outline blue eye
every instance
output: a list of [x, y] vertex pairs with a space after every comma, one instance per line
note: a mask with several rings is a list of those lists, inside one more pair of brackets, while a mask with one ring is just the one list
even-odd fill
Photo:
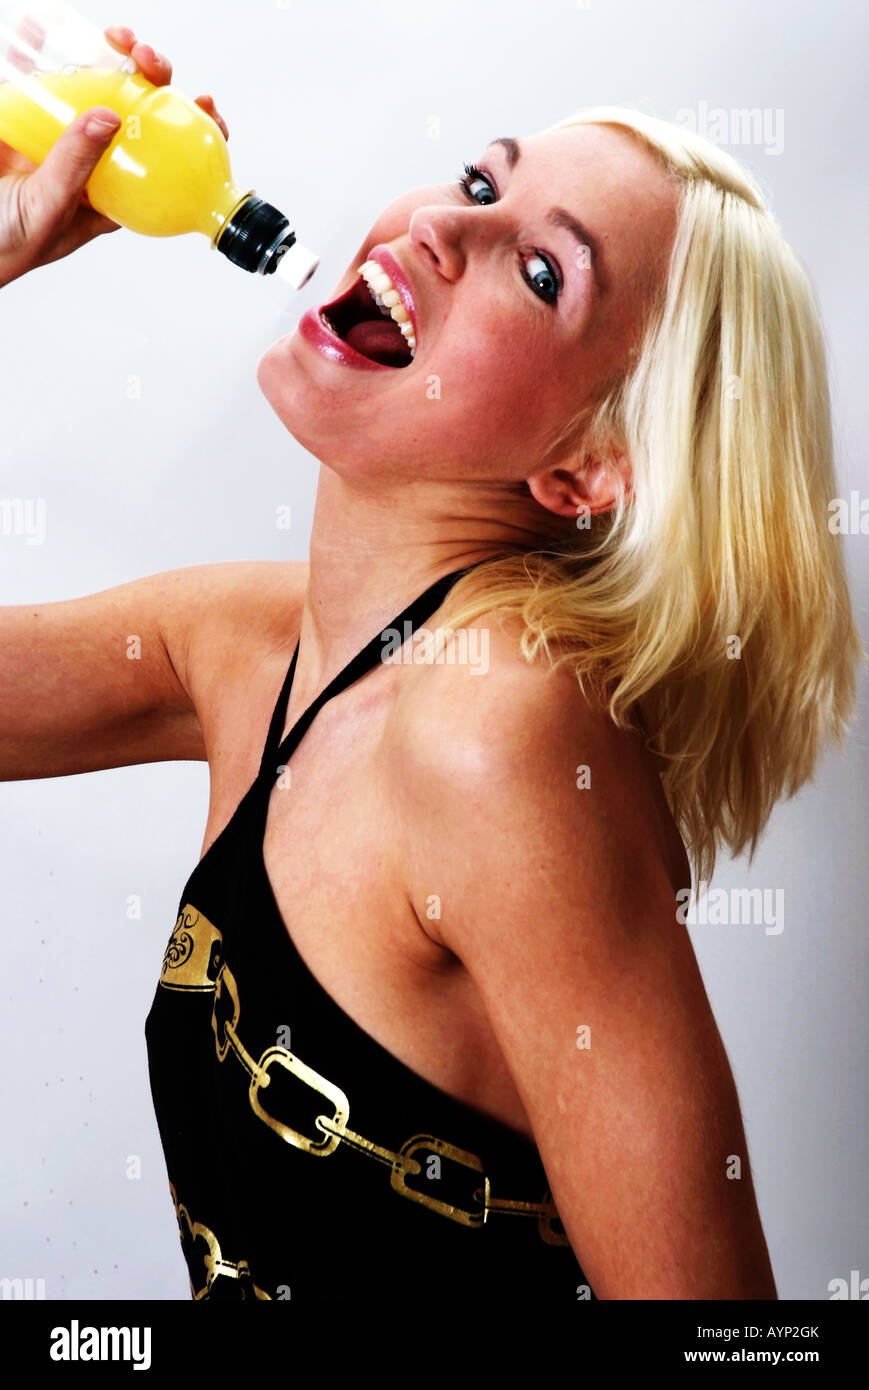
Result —
[[[471, 185], [480, 181], [488, 185], [491, 191], [492, 187], [491, 181], [475, 166], [464, 163], [464, 177], [459, 180], [459, 185], [472, 201], [477, 201], [476, 194], [471, 190]], [[496, 199], [492, 196], [487, 200], [492, 204]]]
[[[535, 249], [532, 253], [520, 254], [520, 270], [523, 278], [535, 294], [549, 304], [554, 305], [557, 301], [561, 288], [560, 276], [548, 259]], [[490, 205], [496, 201], [494, 186], [488, 176], [484, 174], [474, 164], [463, 164], [464, 176], [458, 180], [459, 189], [472, 201], [482, 206]], [[530, 276], [525, 267], [526, 256], [537, 263], [540, 268]], [[478, 198], [478, 192], [484, 195], [484, 201]], [[479, 184], [483, 185], [482, 189], [477, 188]]]
[[524, 261], [520, 263], [523, 276], [528, 284], [547, 302], [553, 304], [557, 301], [559, 293], [558, 278], [546, 259], [534, 250], [529, 257], [531, 262], [536, 262], [541, 268], [529, 275], [525, 268]]

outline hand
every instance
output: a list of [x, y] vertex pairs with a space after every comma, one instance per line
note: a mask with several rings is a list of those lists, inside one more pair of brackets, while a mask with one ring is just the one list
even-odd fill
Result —
[[[0, 140], [0, 287], [36, 268], [66, 256], [98, 236], [117, 230], [120, 225], [91, 208], [85, 189], [92, 172], [119, 129], [120, 117], [109, 107], [100, 106], [81, 113], [64, 131], [39, 167]], [[138, 42], [131, 28], [114, 25], [104, 31], [106, 40], [114, 50], [132, 56], [141, 72], [153, 85], [169, 85], [172, 75], [172, 63], [148, 45]], [[196, 103], [210, 116], [228, 140], [228, 130], [210, 95], [197, 96]]]

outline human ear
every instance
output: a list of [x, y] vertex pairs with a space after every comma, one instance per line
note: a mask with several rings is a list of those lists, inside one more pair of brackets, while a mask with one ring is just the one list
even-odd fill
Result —
[[629, 460], [623, 452], [616, 451], [587, 456], [573, 466], [569, 463], [546, 468], [528, 478], [527, 485], [532, 495], [540, 505], [559, 516], [577, 517], [583, 513], [596, 514], [612, 510], [620, 497], [629, 495], [632, 483], [632, 473]]

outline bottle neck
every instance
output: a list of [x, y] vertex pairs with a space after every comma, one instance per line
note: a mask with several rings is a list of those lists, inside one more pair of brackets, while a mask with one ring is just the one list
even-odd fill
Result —
[[212, 214], [213, 229], [211, 237], [212, 246], [217, 247], [221, 237], [229, 224], [254, 193], [254, 189], [243, 190], [233, 183], [227, 183], [224, 195]]
[[276, 270], [281, 258], [296, 240], [287, 218], [276, 208], [258, 197], [249, 194], [244, 197], [233, 210], [213, 243], [231, 262], [252, 273], [271, 274]]

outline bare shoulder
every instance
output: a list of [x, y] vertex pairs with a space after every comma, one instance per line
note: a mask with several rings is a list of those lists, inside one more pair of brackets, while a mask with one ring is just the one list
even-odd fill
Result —
[[[599, 1299], [776, 1298], [775, 1288], [753, 1191], [736, 1088], [687, 930], [678, 918], [666, 842], [655, 796], [656, 773], [638, 735], [616, 729], [605, 710], [583, 695], [572, 672], [524, 662], [514, 623], [490, 627], [488, 670], [419, 664], [403, 683], [400, 774], [394, 785], [404, 804], [406, 888], [417, 922], [435, 944], [460, 962], [491, 1028], [528, 1119], [571, 1245]], [[743, 1182], [728, 1181], [727, 1156], [741, 1155]]]
[[662, 867], [674, 891], [691, 883], [689, 859], [668, 807], [655, 761], [639, 733], [616, 727], [605, 705], [582, 691], [571, 669], [554, 670], [544, 656], [530, 663], [521, 653], [521, 621], [491, 614], [469, 625], [467, 640], [449, 656], [416, 666], [399, 703], [396, 722], [408, 814], [423, 818], [438, 812], [467, 820], [482, 835], [507, 813], [522, 826], [523, 853], [533, 852], [538, 841], [553, 844], [559, 826], [565, 849], [579, 836], [613, 867], [644, 863]]

